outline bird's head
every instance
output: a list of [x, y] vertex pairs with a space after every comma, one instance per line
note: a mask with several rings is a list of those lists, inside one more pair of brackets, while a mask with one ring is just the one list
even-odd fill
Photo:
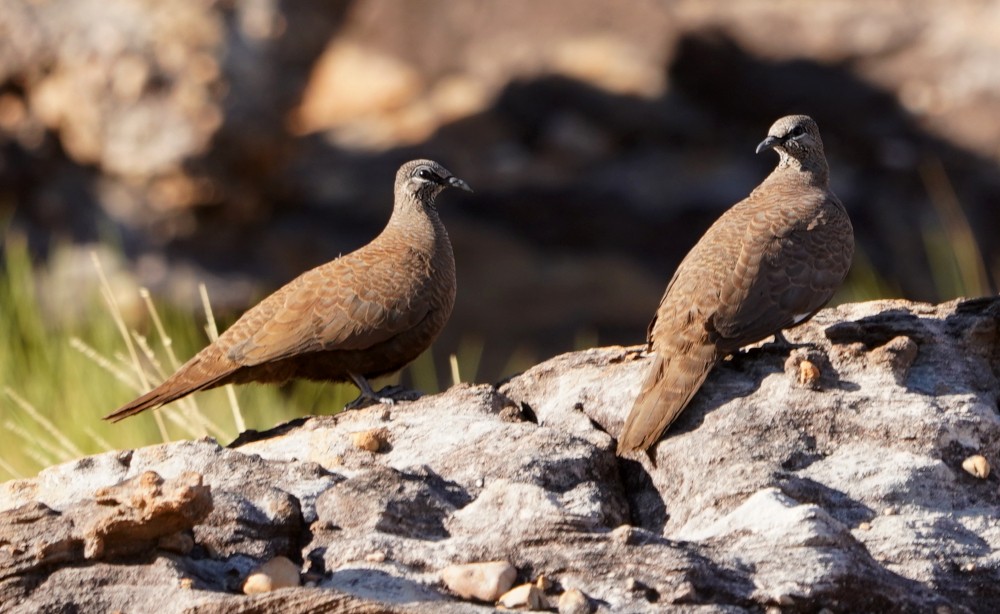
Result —
[[466, 182], [454, 176], [441, 165], [434, 161], [423, 159], [418, 159], [406, 163], [399, 169], [396, 179], [396, 185], [397, 193], [401, 190], [406, 194], [411, 196], [428, 205], [433, 205], [435, 197], [443, 190], [450, 187], [458, 188], [468, 192], [472, 191]]
[[778, 153], [784, 163], [788, 157], [801, 161], [824, 157], [822, 142], [816, 122], [807, 115], [790, 115], [778, 119], [769, 129], [767, 138], [756, 147], [756, 154], [772, 148]]

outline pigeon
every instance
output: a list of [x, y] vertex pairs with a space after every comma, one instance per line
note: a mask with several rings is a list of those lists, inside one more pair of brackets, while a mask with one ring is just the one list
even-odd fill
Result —
[[158, 386], [105, 417], [113, 422], [176, 400], [194, 392], [232, 383], [282, 383], [294, 378], [325, 381], [351, 381], [361, 390], [361, 397], [391, 404], [391, 398], [377, 396], [366, 380], [399, 370], [429, 347], [449, 320], [456, 296], [455, 264], [452, 247], [434, 201], [441, 191], [450, 187], [472, 192], [469, 185], [432, 160], [414, 160], [402, 165], [396, 176], [394, 209], [384, 230], [367, 245], [302, 274], [247, 311], [213, 343], [207, 346]]
[[853, 228], [844, 206], [829, 188], [829, 170], [817, 124], [807, 115], [792, 115], [777, 119], [755, 151], [775, 150], [779, 157], [777, 168], [746, 198], [729, 209], [713, 224], [681, 262], [668, 285], [647, 332], [648, 349], [656, 353], [618, 440], [618, 455], [649, 449], [688, 405], [717, 361], [743, 347], [773, 335], [780, 340], [782, 330], [805, 323], [830, 300], [850, 269], [854, 247]]

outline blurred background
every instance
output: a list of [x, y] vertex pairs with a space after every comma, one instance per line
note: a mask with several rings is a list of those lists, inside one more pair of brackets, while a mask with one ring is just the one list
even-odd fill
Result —
[[[198, 283], [205, 283], [221, 327], [295, 275], [370, 241], [391, 213], [393, 176], [400, 163], [415, 157], [435, 158], [476, 189], [473, 195], [445, 192], [439, 203], [457, 255], [459, 290], [454, 316], [431, 352], [401, 377], [431, 392], [453, 382], [452, 354], [463, 381], [494, 382], [555, 354], [592, 345], [637, 344], [679, 260], [720, 213], [747, 194], [774, 167], [776, 156], [753, 154], [774, 119], [790, 112], [811, 114], [821, 126], [836, 192], [849, 209], [859, 243], [854, 268], [836, 302], [886, 297], [931, 301], [995, 293], [1000, 274], [1000, 3], [980, 0], [856, 2], [845, 1], [523, 0], [451, 2], [444, 0], [5, 0], [0, 10], [0, 424], [16, 444], [0, 456], [0, 480], [87, 452], [206, 432], [177, 417], [164, 428], [147, 415], [112, 427], [98, 420], [143, 387], [119, 331], [124, 325], [171, 370], [157, 326], [138, 289], [149, 288], [174, 350], [182, 362], [207, 342]], [[301, 385], [239, 391], [249, 427], [266, 428], [280, 418], [336, 410], [354, 389]], [[204, 393], [226, 426], [206, 430], [224, 441], [245, 424], [229, 416], [224, 394]], [[96, 253], [122, 320], [106, 304], [91, 253]]]

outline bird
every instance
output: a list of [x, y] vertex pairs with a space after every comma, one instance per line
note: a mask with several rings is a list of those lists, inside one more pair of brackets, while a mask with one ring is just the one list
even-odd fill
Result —
[[470, 186], [436, 162], [420, 158], [403, 164], [397, 172], [394, 189], [394, 206], [386, 227], [369, 244], [300, 275], [244, 313], [233, 325], [156, 387], [104, 417], [114, 422], [176, 400], [192, 393], [231, 383], [282, 383], [294, 378], [324, 381], [351, 381], [360, 389], [360, 397], [391, 404], [392, 399], [376, 395], [367, 379], [394, 372], [415, 359], [436, 339], [451, 315], [456, 295], [455, 261], [449, 237], [436, 207], [436, 197], [448, 187], [471, 192]]
[[646, 350], [655, 353], [617, 442], [617, 455], [649, 450], [688, 405], [718, 361], [745, 346], [774, 335], [777, 343], [785, 341], [780, 331], [805, 323], [830, 300], [850, 269], [854, 248], [853, 228], [846, 209], [829, 187], [829, 169], [817, 123], [807, 115], [789, 115], [776, 120], [755, 153], [773, 150], [778, 154], [778, 165], [750, 195], [730, 208], [707, 230], [678, 266], [648, 327]]

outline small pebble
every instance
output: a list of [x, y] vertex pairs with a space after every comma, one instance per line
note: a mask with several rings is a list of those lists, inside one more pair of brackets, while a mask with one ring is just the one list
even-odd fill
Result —
[[868, 522], [863, 522], [858, 525], [858, 529], [863, 531], [867, 531], [871, 529], [871, 524]]
[[985, 457], [981, 455], [974, 455], [965, 459], [962, 464], [962, 467], [965, 471], [974, 476], [981, 479], [986, 479], [989, 475], [990, 471], [990, 467], [989, 463]]
[[632, 538], [633, 530], [633, 526], [625, 524], [627, 525], [621, 525], [612, 530], [611, 537], [616, 543], [623, 544], [629, 544]]
[[530, 610], [540, 610], [548, 608], [547, 601], [542, 592], [533, 584], [522, 584], [504, 593], [498, 600], [498, 604], [506, 608], [516, 608], [525, 607]]
[[193, 579], [189, 578], [181, 578], [179, 582], [179, 587], [184, 590], [190, 590], [193, 586]]
[[264, 593], [287, 587], [296, 587], [300, 585], [299, 568], [286, 557], [278, 556], [261, 565], [248, 576], [243, 586], [243, 593], [249, 595]]
[[447, 588], [464, 599], [475, 599], [487, 602], [494, 602], [510, 589], [517, 575], [516, 569], [507, 561], [486, 562], [452, 565], [444, 569], [440, 573], [441, 580]]
[[535, 585], [538, 589], [544, 592], [549, 591], [552, 587], [552, 583], [547, 576], [543, 575], [538, 576], [536, 580]]
[[593, 605], [589, 598], [580, 590], [574, 588], [566, 591], [559, 597], [558, 606], [558, 614], [591, 614], [593, 611]]
[[387, 558], [386, 553], [382, 551], [376, 551], [369, 553], [365, 557], [365, 561], [373, 563], [379, 563], [384, 562]]
[[163, 536], [158, 539], [157, 548], [183, 555], [189, 554], [192, 550], [194, 546], [194, 540], [189, 534], [182, 532], [179, 532]]
[[352, 443], [356, 448], [374, 453], [379, 451], [388, 442], [389, 432], [387, 428], [381, 427], [351, 434]]
[[817, 366], [809, 360], [803, 360], [799, 365], [799, 384], [805, 386], [817, 388], [821, 373]]
[[882, 514], [882, 515], [887, 516], [892, 516], [898, 513], [895, 507], [890, 506], [883, 509]]

